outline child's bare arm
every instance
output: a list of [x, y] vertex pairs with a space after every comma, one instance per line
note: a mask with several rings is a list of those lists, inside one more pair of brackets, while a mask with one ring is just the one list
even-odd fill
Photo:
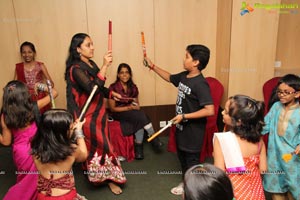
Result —
[[149, 58], [145, 58], [145, 59], [149, 65], [150, 69], [154, 71], [156, 73], [162, 78], [166, 81], [169, 82], [170, 82], [170, 75], [172, 75], [168, 72], [157, 66], [153, 64], [151, 60]]
[[180, 123], [182, 121], [192, 119], [200, 118], [214, 115], [214, 105], [207, 105], [203, 108], [195, 112], [191, 113], [185, 113], [176, 115], [171, 121], [173, 121], [174, 124]]
[[46, 79], [51, 81], [52, 89], [54, 87], [54, 83], [50, 75], [49, 74], [47, 69], [45, 65], [43, 64], [42, 63], [41, 68], [43, 72], [44, 76]]
[[259, 141], [261, 142], [262, 148], [261, 146], [260, 159], [259, 168], [261, 173], [268, 171], [267, 170], [267, 162], [266, 149], [265, 145], [263, 141], [264, 140]]
[[81, 123], [78, 118], [74, 123], [74, 130], [75, 138], [77, 142], [77, 144], [76, 149], [74, 153], [75, 161], [78, 162], [82, 162], [86, 160], [88, 156], [88, 153], [86, 145], [84, 139], [83, 130], [82, 132], [82, 127], [85, 122], [85, 118]]
[[8, 129], [4, 121], [4, 116], [2, 113], [1, 118], [2, 134], [0, 134], [0, 143], [6, 146], [9, 146], [11, 144], [12, 140], [12, 134], [10, 130], [11, 129]]
[[[50, 103], [51, 101], [50, 96], [48, 95], [44, 97], [43, 98], [38, 100], [37, 103], [39, 109], [43, 108], [44, 107]], [[52, 94], [55, 99], [58, 95], [58, 93], [55, 88], [52, 88]], [[48, 92], [48, 89], [47, 90]]]
[[224, 158], [220, 144], [217, 137], [214, 138], [213, 149], [214, 165], [219, 168], [223, 170], [224, 172], [225, 170], [225, 163]]

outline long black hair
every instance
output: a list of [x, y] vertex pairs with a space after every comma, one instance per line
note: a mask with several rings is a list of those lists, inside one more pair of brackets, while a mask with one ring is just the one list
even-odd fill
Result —
[[22, 43], [20, 47], [20, 53], [22, 53], [23, 49], [24, 46], [28, 46], [35, 54], [36, 52], [36, 50], [34, 44], [30, 42], [26, 41]]
[[25, 83], [24, 83], [20, 81], [14, 80], [9, 82], [8, 82], [6, 86], [4, 88], [3, 98], [2, 113], [4, 115], [4, 119], [6, 124], [9, 129], [15, 129], [24, 128], [30, 124], [35, 120], [35, 116], [33, 111], [34, 109], [33, 103], [31, 99], [31, 96]]
[[119, 64], [117, 71], [116, 81], [113, 83], [117, 83], [120, 79], [118, 76], [118, 75], [122, 69], [122, 68], [126, 68], [128, 70], [130, 77], [127, 83], [127, 85], [130, 89], [131, 88], [136, 84], [133, 82], [132, 75], [132, 71], [130, 66], [126, 63], [123, 63]]
[[72, 37], [69, 49], [69, 53], [68, 57], [66, 61], [66, 65], [65, 80], [67, 80], [67, 73], [70, 67], [75, 63], [77, 63], [81, 61], [80, 56], [81, 55], [77, 52], [77, 48], [80, 47], [86, 37], [91, 37], [88, 34], [84, 33], [77, 33]]
[[31, 142], [31, 146], [32, 150], [31, 154], [41, 161], [43, 163], [54, 163], [65, 160], [69, 156], [73, 153], [75, 149], [72, 145], [73, 143], [71, 137], [71, 131], [70, 129], [73, 122], [73, 116], [67, 111], [63, 109], [53, 109], [45, 112], [42, 116], [40, 125], [38, 126], [38, 130]]

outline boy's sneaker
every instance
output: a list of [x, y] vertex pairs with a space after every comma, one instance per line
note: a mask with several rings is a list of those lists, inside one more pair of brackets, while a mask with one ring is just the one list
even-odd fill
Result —
[[164, 144], [163, 145], [163, 141], [162, 143], [158, 137], [155, 138], [150, 142], [152, 146], [155, 151], [161, 151]]
[[183, 185], [182, 181], [179, 185], [171, 189], [171, 193], [175, 195], [182, 195], [184, 192]]

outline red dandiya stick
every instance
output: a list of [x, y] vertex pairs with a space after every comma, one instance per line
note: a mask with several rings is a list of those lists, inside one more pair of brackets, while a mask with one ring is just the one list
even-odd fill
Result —
[[108, 50], [111, 51], [112, 51], [112, 22], [113, 21], [109, 20], [108, 35]]
[[144, 32], [141, 32], [141, 38], [142, 44], [143, 54], [144, 58], [147, 57], [146, 50], [145, 41]]

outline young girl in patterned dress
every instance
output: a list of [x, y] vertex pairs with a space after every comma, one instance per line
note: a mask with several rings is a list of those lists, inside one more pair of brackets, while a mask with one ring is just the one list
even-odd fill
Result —
[[[44, 63], [35, 60], [36, 52], [35, 46], [31, 42], [25, 41], [27, 42], [22, 43], [20, 47], [20, 51], [23, 62], [19, 63], [16, 64], [15, 71], [15, 75], [14, 80], [18, 80], [26, 84], [28, 88], [31, 95], [32, 101], [36, 101], [48, 95], [45, 91], [39, 91], [35, 88], [37, 83], [42, 83], [46, 84], [46, 80], [50, 80], [53, 88], [54, 86], [53, 82], [50, 76]], [[46, 110], [50, 109], [50, 103], [49, 105], [41, 109], [42, 114]]]
[[[259, 102], [247, 96], [241, 95], [237, 95], [229, 98], [225, 105], [224, 111], [222, 112], [223, 118], [223, 122], [230, 127], [230, 131], [222, 133], [215, 133], [214, 142], [214, 165], [227, 172], [230, 179], [233, 185], [234, 193], [236, 200], [265, 200], [261, 177], [261, 173], [267, 170], [266, 158], [266, 153], [265, 146], [260, 133], [264, 125], [263, 117], [264, 115], [264, 106], [263, 102]], [[232, 153], [237, 153], [237, 157], [232, 159], [234, 160], [238, 159], [238, 154], [244, 164], [235, 168], [229, 167], [228, 163], [225, 162], [226, 158], [226, 152], [230, 151], [235, 142], [237, 145], [237, 150]], [[230, 138], [229, 142], [225, 144], [224, 138]]]

